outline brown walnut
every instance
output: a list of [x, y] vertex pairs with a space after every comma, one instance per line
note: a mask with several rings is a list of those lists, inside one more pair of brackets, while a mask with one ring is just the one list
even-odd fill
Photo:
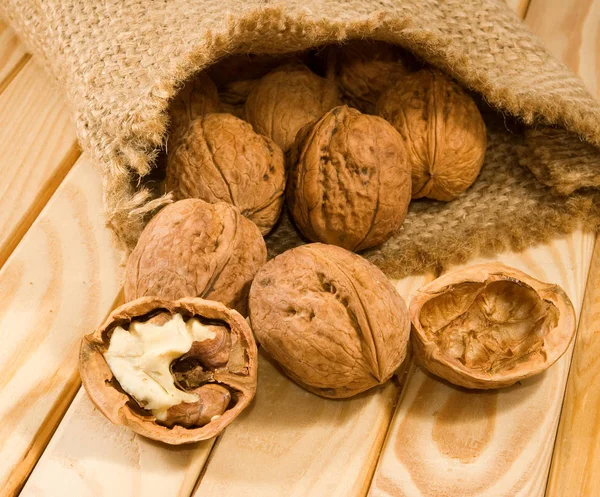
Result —
[[198, 75], [193, 79], [187, 82], [176, 96], [171, 103], [169, 108], [170, 122], [169, 135], [167, 149], [169, 151], [174, 147], [179, 137], [187, 128], [189, 124], [195, 117], [208, 113], [214, 113], [219, 112], [221, 106], [219, 97], [216, 86], [207, 74], [203, 72]]
[[345, 105], [331, 110], [315, 123], [307, 126], [300, 131], [290, 157], [290, 178], [286, 192], [289, 209], [298, 228], [308, 239], [337, 245], [355, 251], [378, 245], [390, 237], [401, 225], [406, 215], [411, 196], [411, 174], [406, 152], [402, 139], [394, 128], [382, 118], [363, 114]]
[[410, 304], [410, 313], [414, 331], [411, 339], [417, 361], [426, 369], [452, 383], [469, 388], [486, 389], [505, 387], [544, 371], [560, 358], [567, 349], [575, 334], [575, 316], [573, 307], [567, 295], [558, 285], [543, 283], [515, 269], [497, 263], [477, 265], [449, 272], [417, 291]]
[[300, 64], [290, 64], [278, 68], [261, 79], [259, 83], [250, 93], [245, 105], [245, 116], [257, 132], [270, 137], [286, 152], [293, 144], [296, 134], [301, 127], [321, 116], [339, 103], [337, 88], [334, 83], [318, 76], [305, 66]]
[[250, 320], [256, 338], [268, 354], [279, 363], [288, 376], [308, 390], [323, 397], [341, 398], [355, 395], [388, 380], [406, 356], [410, 325], [407, 309], [402, 298], [380, 270], [359, 256], [335, 246], [316, 243], [301, 246], [285, 252], [263, 266], [253, 282], [250, 294]]
[[410, 66], [406, 55], [398, 47], [381, 41], [363, 40], [355, 40], [346, 44], [331, 48], [328, 54], [328, 74], [335, 78], [342, 93], [344, 100], [351, 106], [365, 113], [373, 114], [378, 100], [383, 91], [396, 81], [400, 81], [410, 73]]
[[[150, 297], [144, 297], [123, 305], [113, 311], [104, 323], [93, 333], [84, 337], [81, 344], [79, 360], [79, 368], [83, 384], [89, 397], [99, 410], [113, 423], [129, 427], [137, 433], [150, 438], [171, 444], [189, 443], [214, 437], [230, 424], [251, 401], [255, 395], [257, 378], [257, 349], [251, 330], [241, 315], [217, 302], [193, 298], [171, 301]], [[109, 348], [113, 332], [118, 326], [127, 329], [133, 322], [144, 323], [159, 313], [169, 315], [180, 314], [186, 319], [197, 318], [223, 330], [228, 338], [222, 341], [220, 355], [225, 358], [219, 367], [211, 366], [203, 353], [190, 351], [186, 356], [176, 359], [171, 363], [170, 368], [174, 383], [179, 390], [197, 395], [198, 401], [191, 403], [181, 403], [168, 409], [166, 420], [160, 421], [138, 400], [125, 391], [116, 379], [104, 356]]]
[[168, 156], [167, 171], [167, 189], [173, 192], [175, 199], [198, 198], [211, 203], [222, 201], [236, 206], [244, 216], [253, 221], [259, 228], [263, 235], [269, 232], [277, 220], [281, 211], [286, 180], [284, 158], [281, 149], [269, 138], [256, 134], [249, 124], [229, 114], [209, 114], [195, 118], [180, 138], [176, 147]]
[[483, 164], [487, 144], [485, 123], [473, 99], [456, 83], [437, 70], [424, 69], [398, 82], [383, 93], [377, 105], [377, 114], [389, 121], [399, 131], [406, 143], [412, 170], [412, 198], [427, 197], [448, 202], [470, 187], [477, 177]]
[[198, 297], [219, 301], [245, 315], [247, 307], [247, 297], [251, 282], [258, 269], [266, 262], [266, 247], [261, 234], [256, 225], [241, 215], [238, 209], [223, 202], [211, 204], [198, 199], [189, 199], [176, 202], [165, 207], [147, 224], [127, 262], [124, 289], [126, 301], [145, 296], [153, 296], [173, 300], [185, 297]]

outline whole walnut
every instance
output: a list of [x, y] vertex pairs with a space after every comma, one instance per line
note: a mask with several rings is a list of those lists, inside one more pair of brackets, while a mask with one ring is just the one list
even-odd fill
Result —
[[270, 137], [286, 152], [292, 145], [299, 129], [306, 124], [321, 116], [339, 103], [337, 88], [334, 83], [318, 76], [305, 66], [300, 64], [290, 64], [278, 68], [267, 75], [251, 90], [245, 105], [245, 116], [257, 132]]
[[473, 99], [456, 83], [437, 70], [425, 69], [406, 77], [383, 93], [377, 105], [377, 114], [383, 117], [396, 127], [407, 144], [407, 149], [412, 169], [413, 198], [427, 197], [444, 201], [450, 201], [466, 190], [475, 180], [479, 173], [484, 160], [486, 148], [486, 128], [481, 115]]
[[365, 113], [373, 114], [378, 100], [382, 92], [395, 82], [400, 81], [411, 72], [408, 57], [400, 48], [384, 42], [371, 40], [355, 40], [340, 46], [331, 47], [328, 54], [328, 74], [333, 76], [337, 82], [345, 101], [351, 106], [356, 108]]
[[281, 211], [286, 179], [284, 157], [280, 148], [269, 138], [256, 134], [249, 124], [229, 114], [208, 114], [195, 118], [180, 137], [176, 147], [167, 157], [167, 189], [172, 191], [177, 200], [187, 198], [199, 198], [211, 203], [222, 201], [235, 205], [241, 212], [258, 226], [263, 235], [269, 232], [277, 220]]
[[497, 263], [486, 263], [451, 271], [418, 290], [410, 304], [410, 313], [413, 326], [412, 343], [416, 359], [423, 367], [452, 383], [469, 388], [484, 389], [504, 387], [544, 371], [560, 358], [568, 348], [575, 334], [575, 313], [569, 298], [559, 286], [541, 282], [516, 269]]
[[169, 108], [170, 122], [169, 135], [167, 149], [170, 151], [174, 146], [180, 134], [185, 131], [192, 119], [203, 114], [219, 112], [221, 105], [216, 85], [214, 83], [206, 73], [201, 73], [193, 79], [187, 82], [176, 96], [171, 103]]
[[388, 380], [406, 357], [410, 328], [409, 316], [404, 301], [381, 271], [361, 257], [338, 247], [316, 243], [301, 246], [285, 252], [269, 262], [259, 271], [251, 287], [249, 303], [251, 325], [257, 339], [266, 352], [279, 363], [288, 376], [308, 390], [323, 397], [341, 398], [355, 395]]
[[245, 315], [247, 307], [247, 297], [251, 282], [259, 268], [266, 262], [266, 248], [263, 237], [256, 225], [241, 215], [237, 208], [226, 203], [210, 204], [198, 199], [188, 199], [176, 202], [165, 207], [151, 220], [143, 231], [135, 248], [127, 260], [124, 289], [125, 299], [129, 301], [145, 296], [152, 296], [173, 300], [185, 297], [197, 297], [219, 301]]
[[355, 251], [378, 245], [390, 237], [399, 227], [405, 218], [411, 197], [411, 184], [410, 169], [405, 148], [400, 135], [389, 123], [379, 117], [362, 114], [357, 110], [343, 105], [331, 110], [315, 123], [307, 126], [300, 131], [290, 157], [290, 177], [286, 193], [290, 212], [298, 228], [308, 239], [337, 245]]

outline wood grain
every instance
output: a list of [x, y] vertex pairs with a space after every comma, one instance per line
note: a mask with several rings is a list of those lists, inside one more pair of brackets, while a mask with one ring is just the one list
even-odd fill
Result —
[[0, 94], [6, 88], [31, 57], [26, 51], [22, 43], [11, 28], [6, 25], [3, 21], [0, 21]]
[[82, 157], [48, 203], [0, 272], [0, 329], [2, 333], [2, 346], [0, 350], [0, 496], [15, 496], [40, 455], [79, 386], [77, 360], [80, 337], [94, 328], [104, 317], [114, 301], [119, 290], [120, 256], [113, 247], [101, 213], [102, 182], [99, 174], [86, 158]]
[[517, 15], [521, 18], [525, 18], [530, 2], [530, 0], [506, 0], [506, 2]]
[[[560, 423], [555, 445], [546, 496], [551, 497], [573, 496], [584, 497], [594, 497], [600, 494], [600, 360], [600, 330], [598, 324], [600, 313], [600, 240], [597, 239], [584, 302]], [[553, 54], [561, 59], [573, 70], [579, 73], [590, 91], [600, 97], [600, 0], [579, 0], [566, 3], [559, 0], [533, 0], [526, 22], [542, 37]]]
[[[369, 495], [375, 497], [389, 496], [400, 497], [452, 497], [456, 496], [533, 497], [543, 495], [573, 347], [545, 373], [506, 389], [487, 392], [476, 392], [456, 387], [437, 379], [417, 367], [407, 383], [406, 390], [394, 416]], [[500, 260], [539, 279], [560, 284], [569, 295], [576, 309], [580, 311], [594, 240], [594, 235], [577, 232], [567, 238], [517, 254], [512, 253], [502, 254]], [[484, 259], [475, 259], [469, 263], [479, 263]]]
[[0, 186], [0, 268], [65, 176], [80, 153], [76, 141], [75, 133], [64, 104], [37, 63], [33, 59], [28, 61], [18, 75], [0, 96], [0, 168], [2, 175]]
[[598, 359], [600, 355], [600, 243], [597, 239], [589, 276], [571, 369], [554, 452], [546, 497], [574, 496], [581, 497], [595, 497], [600, 495], [600, 363]]
[[[262, 353], [259, 362], [259, 384], [257, 397], [252, 407], [235, 423], [228, 428], [218, 444], [195, 493], [196, 497], [217, 495], [221, 497], [238, 496], [246, 492], [263, 497], [277, 496], [346, 497], [364, 495], [374, 469], [376, 459], [386, 432], [399, 390], [392, 382], [351, 399], [334, 401], [318, 397], [305, 391], [284, 376]], [[396, 282], [396, 288], [406, 298], [431, 277], [419, 276]]]

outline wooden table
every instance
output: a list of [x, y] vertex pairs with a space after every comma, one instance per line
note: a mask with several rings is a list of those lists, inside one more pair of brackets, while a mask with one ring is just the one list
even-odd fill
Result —
[[[594, 251], [595, 236], [579, 232], [518, 254], [506, 253], [498, 258], [539, 278], [561, 284], [569, 294], [580, 316], [577, 341], [566, 355], [545, 374], [506, 390], [478, 393], [450, 387], [410, 364], [402, 390], [392, 383], [351, 400], [331, 401], [312, 396], [282, 376], [261, 356], [259, 393], [253, 406], [217, 440], [180, 448], [164, 447], [111, 424], [95, 410], [81, 389], [76, 367], [79, 338], [93, 329], [119, 300], [122, 266], [101, 218], [101, 179], [85, 154], [81, 154], [63, 102], [43, 71], [5, 24], [0, 25], [0, 261], [0, 496], [218, 496], [407, 496], [438, 497], [499, 496], [600, 497], [600, 311], [600, 243]], [[581, 75], [592, 92], [598, 95], [600, 0], [510, 0], [511, 6], [542, 39], [554, 54]], [[394, 282], [405, 297], [434, 275]]]

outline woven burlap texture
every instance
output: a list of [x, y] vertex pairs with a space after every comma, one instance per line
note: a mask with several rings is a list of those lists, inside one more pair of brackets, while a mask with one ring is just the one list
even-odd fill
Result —
[[[351, 38], [373, 38], [399, 44], [428, 62], [443, 69], [468, 88], [480, 94], [491, 107], [532, 127], [526, 132], [511, 132], [491, 122], [490, 147], [481, 177], [467, 193], [452, 203], [414, 202], [407, 222], [394, 238], [367, 256], [394, 277], [456, 261], [475, 251], [520, 248], [560, 232], [568, 232], [583, 219], [595, 227], [597, 218], [592, 193], [558, 196], [599, 185], [600, 105], [586, 90], [581, 81], [562, 64], [554, 60], [502, 0], [183, 0], [161, 1], [137, 0], [2, 0], [0, 10], [50, 72], [66, 95], [82, 146], [103, 170], [107, 223], [122, 244], [131, 249], [150, 214], [170, 199], [154, 199], [144, 184], [166, 132], [168, 103], [188, 77], [229, 53], [294, 51]], [[284, 221], [268, 243], [274, 253], [296, 241]]]

